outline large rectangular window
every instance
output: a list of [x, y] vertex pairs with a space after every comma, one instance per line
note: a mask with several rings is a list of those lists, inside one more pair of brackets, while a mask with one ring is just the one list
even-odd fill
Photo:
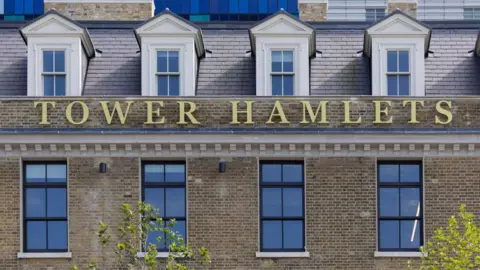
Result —
[[158, 96], [180, 96], [180, 82], [179, 59], [179, 51], [169, 50], [162, 50], [157, 52], [157, 74]]
[[294, 96], [294, 62], [293, 51], [289, 50], [280, 50], [278, 51], [272, 51], [271, 54], [272, 63], [271, 70], [271, 80], [272, 96]]
[[[186, 240], [186, 179], [185, 162], [158, 162], [146, 161], [142, 163], [142, 200], [151, 205], [155, 208], [158, 217], [165, 221], [164, 224], [166, 226], [170, 220], [175, 219], [176, 221], [172, 231], [177, 232]], [[165, 242], [166, 236], [163, 232], [153, 232], [148, 235], [147, 242], [157, 245], [158, 251], [168, 251], [169, 242]], [[159, 236], [163, 239], [160, 243], [156, 240]]]
[[65, 162], [29, 162], [24, 164], [23, 181], [23, 228], [24, 252], [66, 252], [68, 249], [68, 231], [67, 208], [67, 167]]
[[43, 70], [42, 74], [44, 90], [44, 96], [66, 96], [66, 84], [65, 55], [65, 51], [49, 51], [45, 50], [47, 51], [43, 51]]
[[408, 50], [392, 50], [387, 52], [387, 87], [389, 96], [408, 96], [410, 93], [410, 65], [409, 63], [410, 59]]
[[464, 19], [467, 20], [479, 20], [480, 18], [480, 8], [464, 8]]
[[423, 239], [422, 178], [422, 163], [415, 161], [380, 161], [377, 168], [378, 188], [377, 198], [378, 206], [378, 247], [379, 251], [419, 251], [419, 247], [423, 245]]
[[270, 252], [293, 251], [305, 251], [305, 221], [304, 198], [304, 175], [303, 162], [275, 162], [266, 161], [260, 163], [260, 200], [261, 204], [260, 209], [261, 233], [261, 251]]
[[369, 8], [371, 9], [366, 9], [366, 21], [373, 22], [374, 22], [385, 17], [385, 8]]

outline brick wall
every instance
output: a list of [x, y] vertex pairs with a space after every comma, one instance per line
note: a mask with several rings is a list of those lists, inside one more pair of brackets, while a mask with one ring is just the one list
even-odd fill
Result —
[[146, 3], [121, 3], [122, 1], [106, 3], [86, 3], [66, 1], [66, 3], [56, 2], [51, 3], [47, 0], [46, 0], [44, 6], [45, 13], [46, 12], [51, 9], [55, 9], [59, 12], [75, 20], [147, 20], [153, 17], [154, 9], [153, 1]]
[[390, 13], [398, 9], [404, 12], [415, 19], [417, 16], [417, 9], [418, 3], [410, 0], [401, 1], [395, 0], [389, 0], [388, 3], [387, 7], [388, 13]]
[[299, 1], [299, 16], [301, 20], [306, 21], [326, 21], [328, 17], [328, 2], [323, 0], [319, 0], [318, 3], [302, 3], [302, 1]]

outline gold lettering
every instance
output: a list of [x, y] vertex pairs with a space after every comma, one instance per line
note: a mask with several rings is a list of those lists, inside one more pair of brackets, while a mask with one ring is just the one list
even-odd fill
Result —
[[[392, 105], [391, 101], [373, 101], [373, 102], [375, 105], [375, 120], [372, 122], [375, 124], [385, 124], [392, 123], [393, 119], [393, 118], [391, 115], [387, 120], [383, 121], [382, 119], [382, 115], [388, 117], [388, 112], [389, 109]], [[387, 105], [386, 107], [382, 109], [382, 103], [384, 103]]]
[[245, 124], [254, 124], [252, 117], [252, 109], [254, 101], [244, 101], [247, 107], [246, 110], [238, 110], [238, 105], [240, 101], [230, 101], [230, 102], [232, 105], [232, 122], [231, 120], [230, 124], [241, 124], [238, 120], [238, 114], [241, 113], [246, 113], [247, 117], [247, 121], [243, 123]]
[[[72, 124], [76, 125], [80, 125], [84, 123], [88, 120], [89, 114], [89, 110], [87, 106], [84, 102], [80, 101], [74, 101], [69, 104], [66, 109], [66, 119]], [[82, 118], [79, 122], [75, 122], [72, 116], [72, 109], [75, 104], [80, 104], [82, 108]]]
[[288, 124], [290, 123], [287, 119], [283, 110], [283, 108], [279, 100], [277, 100], [273, 108], [268, 121], [267, 120], [266, 124], [272, 124], [274, 123], [272, 119], [274, 118], [272, 117], [280, 117], [281, 121], [278, 123], [283, 124]]
[[112, 111], [111, 113], [108, 107], [109, 101], [100, 101], [107, 123], [110, 125], [112, 121], [115, 114], [116, 113], [118, 114], [120, 121], [122, 125], [125, 124], [130, 108], [131, 104], [132, 105], [133, 101], [126, 101], [124, 102], [128, 105], [127, 106], [125, 113], [124, 113], [120, 104], [117, 100], [115, 103]]
[[[323, 124], [328, 124], [327, 117], [327, 107], [328, 101], [321, 101], [318, 106], [316, 112], [314, 113], [311, 105], [309, 101], [301, 101], [303, 110], [303, 120], [299, 123], [304, 124], [315, 123], [319, 112], [321, 112], [321, 117], [319, 122], [318, 120], [318, 123]], [[310, 118], [310, 122], [306, 119], [306, 115], [307, 111]]]
[[37, 107], [40, 103], [41, 107], [42, 114], [41, 118], [41, 122], [38, 123], [41, 125], [49, 125], [50, 123], [48, 120], [48, 105], [51, 105], [53, 109], [54, 108], [56, 107], [56, 102], [52, 101], [35, 101], [34, 104], [34, 108], [38, 108]]
[[[187, 116], [192, 124], [200, 124], [193, 115], [193, 113], [196, 109], [196, 104], [192, 102], [184, 101], [177, 101], [177, 102], [179, 105], [179, 120], [176, 124], [183, 125], [189, 124], [185, 121], [185, 116]], [[185, 105], [188, 104], [190, 108], [189, 111], [185, 111]]]
[[410, 120], [407, 122], [410, 124], [418, 124], [419, 122], [417, 119], [417, 104], [420, 104], [422, 108], [423, 106], [424, 108], [424, 101], [422, 100], [404, 100], [403, 103], [403, 107], [405, 107], [408, 105], [410, 105]]
[[341, 123], [348, 124], [357, 124], [361, 123], [362, 119], [362, 118], [360, 115], [357, 120], [353, 121], [351, 120], [350, 115], [350, 103], [351, 105], [352, 101], [342, 101], [344, 104], [344, 121]]
[[155, 103], [159, 105], [159, 107], [164, 107], [164, 102], [162, 101], [145, 101], [145, 102], [147, 106], [147, 121], [143, 124], [147, 125], [164, 124], [165, 122], [165, 118], [163, 115], [162, 118], [158, 121], [153, 121], [153, 115], [155, 114], [156, 118], [160, 116], [160, 108], [157, 108], [154, 112], [153, 107], [153, 103]]
[[437, 102], [436, 107], [437, 112], [445, 116], [447, 119], [446, 121], [442, 121], [438, 115], [435, 116], [435, 123], [438, 124], [444, 125], [448, 124], [452, 122], [453, 116], [451, 111], [446, 109], [441, 106], [445, 103], [450, 110], [452, 106], [452, 102], [451, 101], [447, 101], [443, 100]]

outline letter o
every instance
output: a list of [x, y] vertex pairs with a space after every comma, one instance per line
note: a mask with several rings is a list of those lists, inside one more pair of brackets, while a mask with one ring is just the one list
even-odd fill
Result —
[[[66, 118], [71, 124], [78, 125], [84, 124], [88, 119], [89, 115], [89, 111], [88, 107], [84, 102], [80, 101], [74, 101], [69, 104], [66, 109]], [[72, 117], [72, 109], [75, 104], [80, 104], [82, 108], [82, 112], [83, 116], [81, 120], [79, 122], [75, 122]]]

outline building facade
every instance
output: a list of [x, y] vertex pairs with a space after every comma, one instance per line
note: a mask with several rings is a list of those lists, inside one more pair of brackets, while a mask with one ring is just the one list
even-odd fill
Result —
[[[480, 162], [479, 114], [480, 68], [479, 22], [473, 21], [419, 21], [410, 1], [388, 3], [397, 6], [386, 16], [374, 22], [323, 22], [331, 10], [321, 1], [300, 1], [297, 15], [282, 9], [257, 22], [193, 22], [166, 8], [153, 17], [154, 5], [141, 0], [105, 6], [88, 1], [52, 2], [53, 9], [31, 21], [0, 22], [0, 199], [0, 269], [66, 269], [74, 264], [84, 267], [93, 259], [112, 258], [99, 244], [95, 234], [100, 220], [114, 228], [122, 222], [121, 204], [145, 201], [154, 205], [165, 219], [176, 218], [175, 230], [195, 248], [205, 246], [212, 255], [211, 269], [406, 269], [408, 260], [418, 261], [421, 256], [419, 249], [465, 202], [468, 210], [480, 215], [480, 191], [477, 180]], [[161, 261], [166, 247], [159, 247]]]

